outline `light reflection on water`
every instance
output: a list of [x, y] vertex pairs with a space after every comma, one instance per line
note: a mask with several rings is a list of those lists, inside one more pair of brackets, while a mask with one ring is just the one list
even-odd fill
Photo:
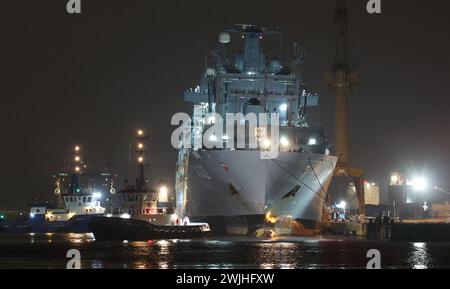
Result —
[[414, 270], [415, 269], [426, 269], [428, 268], [427, 264], [431, 261], [427, 249], [427, 243], [420, 242], [416, 242], [412, 244], [413, 249], [411, 253], [410, 261], [413, 265]]
[[[95, 241], [94, 235], [91, 233], [83, 233], [85, 234], [77, 233], [69, 233], [65, 234], [58, 234], [58, 237], [62, 237], [63, 239], [68, 241], [72, 243], [78, 244]], [[53, 236], [53, 232], [50, 236], [51, 237]]]
[[258, 266], [262, 269], [274, 269], [274, 264], [270, 263], [263, 263]]
[[450, 243], [418, 243], [375, 241], [348, 239], [298, 238], [280, 238], [267, 240], [239, 237], [180, 240], [153, 240], [138, 242], [97, 242], [92, 234], [52, 234], [0, 235], [0, 268], [65, 268], [67, 250], [74, 248], [81, 251], [81, 268], [125, 268], [148, 269], [191, 268], [195, 269], [208, 268], [212, 269], [225, 268], [252, 268], [275, 269], [310, 268], [365, 268], [367, 261], [366, 254], [369, 249], [380, 249], [383, 268], [450, 268]]

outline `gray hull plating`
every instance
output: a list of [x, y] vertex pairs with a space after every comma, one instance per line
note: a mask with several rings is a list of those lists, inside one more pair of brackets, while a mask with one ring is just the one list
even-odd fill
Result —
[[179, 193], [178, 199], [183, 205], [184, 213], [191, 217], [222, 216], [226, 217], [270, 214], [280, 219], [321, 221], [325, 192], [329, 186], [337, 158], [333, 156], [303, 152], [280, 152], [276, 159], [261, 159], [260, 151], [236, 150], [206, 150], [204, 151], [191, 152], [187, 158], [188, 162], [186, 173], [185, 183]]

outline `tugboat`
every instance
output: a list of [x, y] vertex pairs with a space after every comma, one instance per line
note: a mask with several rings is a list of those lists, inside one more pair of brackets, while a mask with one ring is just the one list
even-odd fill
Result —
[[138, 177], [134, 185], [130, 185], [127, 179], [125, 182], [125, 188], [116, 193], [111, 195], [110, 201], [107, 205], [108, 211], [106, 215], [93, 218], [90, 223], [90, 229], [94, 235], [95, 239], [99, 241], [111, 241], [126, 240], [131, 241], [155, 239], [188, 238], [200, 237], [210, 231], [208, 223], [190, 223], [188, 218], [181, 219], [172, 208], [168, 208], [168, 188], [162, 184], [158, 191], [154, 189], [150, 189], [144, 173], [145, 163], [145, 141], [149, 138], [144, 135], [143, 130], [138, 130], [136, 148], [138, 168]]
[[87, 174], [87, 167], [82, 160], [80, 154], [81, 146], [75, 146], [71, 162], [63, 162], [61, 171], [54, 175], [55, 183], [55, 187], [54, 192], [57, 197], [57, 205], [55, 206], [48, 203], [37, 203], [30, 205], [30, 208], [28, 220], [15, 222], [11, 222], [3, 226], [5, 232], [19, 232], [42, 233], [62, 232], [69, 233], [85, 233], [90, 232], [88, 224], [93, 217], [103, 215], [106, 209], [101, 206], [101, 200], [108, 190], [110, 193], [115, 191], [112, 175], [106, 167], [100, 174]]

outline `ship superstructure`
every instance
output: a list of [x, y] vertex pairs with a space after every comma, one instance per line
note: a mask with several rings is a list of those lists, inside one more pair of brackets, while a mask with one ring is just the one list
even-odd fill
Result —
[[105, 168], [100, 172], [88, 168], [81, 155], [81, 146], [75, 145], [70, 161], [63, 161], [60, 172], [54, 175], [55, 185], [54, 192], [58, 199], [58, 208], [52, 209], [46, 218], [50, 220], [63, 220], [66, 213], [68, 218], [72, 216], [77, 215], [104, 214], [105, 209], [101, 204], [102, 200], [106, 200], [108, 195], [115, 192], [113, 176], [105, 162]]
[[148, 163], [146, 156], [148, 146], [147, 142], [148, 138], [140, 128], [137, 132], [137, 137], [135, 143], [133, 143], [135, 159], [137, 166], [137, 177], [134, 183], [130, 182], [127, 178], [124, 183], [124, 188], [112, 195], [108, 203], [107, 217], [111, 217], [115, 216], [127, 219], [130, 218], [144, 220], [156, 224], [165, 224], [176, 219], [176, 216], [170, 213], [168, 206], [168, 188], [162, 183], [158, 190], [152, 189], [145, 175], [145, 168]]
[[[327, 140], [323, 128], [309, 126], [306, 120], [307, 107], [318, 106], [318, 95], [309, 92], [300, 74], [300, 67], [304, 59], [304, 49], [294, 43], [294, 54], [289, 58], [284, 55], [282, 47], [276, 48], [282, 38], [280, 31], [249, 24], [240, 24], [223, 30], [211, 54], [210, 66], [206, 68], [197, 87], [186, 91], [184, 95], [185, 100], [194, 103], [193, 120], [191, 128], [191, 146], [184, 144], [179, 151], [176, 176], [177, 207], [180, 213], [195, 219], [206, 218], [214, 230], [221, 226], [226, 228], [237, 227], [240, 231], [248, 233], [265, 222], [274, 223], [285, 221], [300, 224], [300, 228], [316, 228], [317, 222], [321, 220], [326, 193], [337, 158], [328, 154]], [[208, 149], [198, 141], [197, 135], [202, 135], [215, 121], [210, 119], [211, 113], [216, 113], [225, 118], [227, 114], [270, 114], [265, 120], [269, 126], [276, 125], [270, 113], [276, 113], [279, 117], [278, 155], [274, 158], [262, 158], [260, 154], [275, 142], [267, 132], [264, 137], [258, 136], [257, 148], [249, 146], [246, 139], [246, 148], [230, 148], [227, 143], [237, 143], [237, 136], [228, 134], [208, 140], [222, 143], [222, 148]], [[259, 134], [258, 129], [252, 131], [248, 130], [248, 134]]]
[[35, 203], [30, 206], [29, 219], [25, 222], [16, 222], [7, 229], [12, 232], [19, 231], [38, 232], [42, 233], [59, 232], [63, 232], [82, 233], [89, 232], [89, 222], [94, 217], [103, 215], [105, 209], [102, 205], [102, 200], [106, 199], [108, 194], [114, 192], [114, 187], [113, 176], [105, 166], [105, 169], [100, 173], [88, 167], [82, 158], [80, 146], [75, 146], [72, 154], [69, 160], [62, 161], [60, 171], [53, 175], [55, 186], [54, 192], [58, 201], [56, 206], [48, 203]]

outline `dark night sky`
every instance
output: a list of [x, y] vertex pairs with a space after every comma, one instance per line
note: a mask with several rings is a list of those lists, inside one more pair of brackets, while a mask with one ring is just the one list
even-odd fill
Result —
[[[151, 138], [151, 178], [173, 180], [176, 152], [170, 145], [170, 118], [174, 112], [191, 111], [191, 106], [182, 101], [182, 91], [197, 84], [204, 65], [204, 59], [223, 26], [255, 19], [264, 26], [279, 26], [287, 40], [298, 40], [307, 46], [309, 56], [303, 72], [309, 86], [320, 94], [320, 108], [312, 110], [309, 115], [311, 125], [324, 125], [332, 137], [333, 99], [323, 80], [323, 73], [332, 67], [334, 44], [332, 17], [335, 0], [260, 1], [184, 1], [82, 0], [82, 15], [68, 15], [65, 10], [66, 0], [2, 0], [0, 15], [1, 55], [0, 108], [1, 148], [0, 177], [0, 208], [26, 207], [36, 196], [41, 200], [50, 198], [53, 190], [51, 174], [57, 166], [58, 157], [67, 155], [73, 144], [82, 144], [88, 165], [101, 167], [107, 156], [122, 180], [127, 172], [127, 149], [133, 130], [139, 126], [147, 130]], [[382, 0], [383, 12], [380, 16], [365, 13], [366, 0], [349, 0], [351, 59], [360, 72], [361, 81], [350, 101], [351, 158], [355, 166], [364, 168], [367, 178], [385, 184], [390, 170], [396, 168], [411, 172], [423, 173], [436, 182], [450, 187], [450, 100], [450, 6], [448, 0], [415, 1], [409, 0]]]

